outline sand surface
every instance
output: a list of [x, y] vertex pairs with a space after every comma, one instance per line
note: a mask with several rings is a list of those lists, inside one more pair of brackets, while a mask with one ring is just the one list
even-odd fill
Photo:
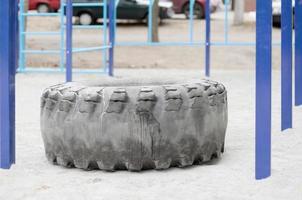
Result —
[[[69, 169], [49, 164], [46, 159], [39, 126], [40, 95], [43, 89], [50, 85], [65, 81], [63, 74], [17, 74], [17, 112], [16, 116], [17, 152], [17, 163], [8, 171], [0, 169], [0, 200], [23, 199], [63, 200], [68, 199], [75, 200], [89, 199], [120, 200], [168, 200], [203, 199], [210, 200], [214, 199], [233, 200], [259, 199], [264, 200], [281, 200], [285, 199], [296, 200], [302, 200], [302, 122], [302, 107], [294, 109], [294, 129], [280, 133], [280, 71], [273, 71], [273, 116], [272, 139], [272, 178], [260, 181], [254, 181], [254, 103], [255, 96], [254, 81], [254, 71], [231, 70], [221, 71], [215, 70], [212, 78], [225, 84], [228, 90], [229, 108], [229, 123], [226, 140], [226, 151], [221, 158], [208, 164], [181, 169], [176, 168], [165, 171], [148, 171], [140, 173], [120, 172], [111, 173], [100, 171], [84, 171], [77, 169]], [[140, 69], [142, 70], [120, 69], [116, 71], [116, 76], [129, 77], [152, 77], [165, 78], [169, 77], [196, 78], [202, 77], [202, 71], [194, 70]], [[75, 75], [75, 80], [89, 79], [94, 80], [101, 79], [102, 75]]]

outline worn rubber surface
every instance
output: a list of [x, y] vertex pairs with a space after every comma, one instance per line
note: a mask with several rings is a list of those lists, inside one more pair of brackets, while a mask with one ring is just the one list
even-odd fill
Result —
[[69, 83], [57, 85], [47, 88], [43, 93], [41, 100], [41, 127], [46, 153], [48, 160], [59, 165], [87, 169], [100, 169], [110, 171], [126, 169], [132, 171], [139, 171], [145, 169], [165, 169], [176, 166], [183, 167], [208, 161], [215, 157], [219, 157], [224, 150], [224, 145], [227, 122], [227, 93], [225, 87], [221, 84], [213, 81], [205, 80], [161, 82], [141, 82], [137, 83], [125, 80], [113, 80], [101, 83]]

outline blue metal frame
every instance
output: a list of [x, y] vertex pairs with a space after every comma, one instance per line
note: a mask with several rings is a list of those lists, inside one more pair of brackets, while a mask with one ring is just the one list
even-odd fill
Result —
[[[212, 43], [210, 41], [210, 32], [207, 33], [204, 41], [200, 41], [196, 42], [194, 40], [194, 8], [195, 0], [189, 0], [190, 15], [189, 16], [189, 32], [188, 41], [180, 42], [152, 42], [152, 7], [154, 3], [154, 0], [149, 0], [148, 15], [148, 26], [147, 41], [145, 42], [121, 42], [115, 41], [115, 46], [197, 46], [195, 47], [205, 46], [206, 51], [205, 72], [206, 75], [209, 76], [210, 66], [210, 47]], [[210, 31], [210, 2], [208, 2], [207, 10], [205, 12], [208, 14], [206, 26], [206, 30]], [[118, 13], [117, 8], [120, 0], [116, 0], [115, 3], [114, 29], [114, 33], [116, 33], [116, 30], [117, 14]], [[240, 44], [234, 43], [222, 44], [219, 42], [213, 44], [218, 46], [225, 45], [231, 46], [238, 45], [247, 45], [245, 44]]]
[[[103, 3], [101, 3], [103, 6], [103, 43], [104, 43], [101, 49], [103, 54], [103, 62], [104, 72], [106, 72], [108, 68], [107, 62], [108, 63], [107, 57], [109, 49], [112, 47], [108, 46], [108, 32], [107, 28], [108, 18], [108, 13], [107, 8], [108, 10], [108, 4], [107, 0], [103, 0]], [[106, 48], [103, 48], [104, 47]]]
[[189, 4], [190, 12], [190, 17], [189, 15], [190, 20], [189, 24], [190, 28], [189, 40], [192, 44], [194, 41], [194, 23], [193, 19], [194, 15], [192, 14], [194, 14], [194, 10], [195, 0], [191, 0], [189, 1], [190, 5]]
[[66, 8], [66, 82], [71, 82], [72, 80], [72, 56], [73, 52], [72, 45], [72, 30], [73, 26], [72, 22], [73, 14], [73, 5], [72, 0], [67, 0], [66, 3], [67, 3]]
[[271, 173], [271, 81], [272, 65], [271, 61], [272, 57], [272, 0], [257, 0], [256, 6], [257, 10], [256, 17], [256, 153], [256, 179], [261, 179], [269, 177]]
[[115, 0], [115, 4], [114, 19], [114, 33], [116, 33], [117, 25], [117, 9], [119, 4], [119, 0]]
[[205, 74], [208, 78], [210, 75], [210, 52], [211, 40], [210, 42], [211, 31], [210, 12], [211, 14], [210, 7], [210, 0], [206, 0], [206, 13], [205, 11], [206, 17], [206, 34], [205, 51]]
[[[24, 0], [20, 0], [20, 6], [19, 4], [20, 9], [19, 18], [19, 27], [20, 31], [19, 36], [20, 44], [19, 49], [19, 65], [18, 72], [26, 72], [28, 66], [26, 66], [26, 54], [56, 54], [60, 56], [60, 62], [58, 71], [64, 71], [64, 36], [63, 27], [64, 21], [63, 4], [62, 2], [65, 0], [61, 0], [61, 3], [60, 9], [58, 13], [25, 13], [24, 10]], [[60, 22], [61, 26], [60, 31], [57, 32], [47, 31], [36, 32], [26, 31], [24, 29], [25, 18], [27, 17], [60, 17]], [[60, 36], [60, 49], [56, 50], [30, 50], [26, 48], [26, 36], [38, 36], [36, 35], [44, 36], [51, 35], [56, 36]]]
[[[205, 72], [206, 76], [210, 76], [210, 46], [251, 46], [255, 45], [255, 42], [232, 42], [228, 40], [228, 20], [229, 0], [226, 0], [225, 5], [225, 25], [224, 42], [214, 42], [210, 41], [210, 22], [210, 2], [207, 3], [206, 10], [206, 32], [205, 41], [194, 41], [194, 21], [193, 17], [194, 7], [195, 0], [190, 0], [189, 38], [189, 42], [167, 42], [153, 43], [151, 42], [152, 26], [152, 7], [154, 0], [150, 0], [148, 22], [149, 23], [148, 30], [148, 38], [147, 42], [115, 42], [115, 45], [120, 46], [134, 46], [138, 45], [149, 46], [183, 46], [181, 45], [190, 46], [205, 46]], [[57, 54], [61, 53], [61, 62], [59, 71], [64, 72], [64, 61], [65, 56], [64, 39], [64, 33], [66, 28], [63, 23], [64, 19], [64, 14], [65, 13], [61, 12], [61, 22], [62, 20], [61, 33], [61, 50], [46, 50], [42, 52], [38, 50], [22, 50], [22, 46], [21, 49], [20, 60], [20, 66], [24, 66], [21, 63], [24, 63], [24, 54]], [[75, 53], [91, 51], [98, 50], [103, 50], [103, 60], [104, 72], [108, 71], [109, 60], [106, 49], [110, 49], [111, 45], [109, 43], [108, 45], [104, 44], [107, 48], [100, 47], [74, 48], [72, 52]], [[106, 32], [107, 26], [107, 22], [103, 25], [83, 26], [78, 25], [74, 25], [72, 29], [103, 29], [105, 34], [104, 35], [104, 41], [107, 41], [107, 36]], [[23, 13], [24, 16], [55, 16], [58, 14], [52, 13], [48, 13], [44, 14], [38, 13]], [[102, 6], [104, 3], [74, 3], [73, 6]], [[54, 35], [60, 34], [53, 32], [43, 32], [39, 33], [35, 32], [26, 32], [27, 35], [47, 34]], [[109, 32], [116, 32], [116, 11], [119, 1], [117, 0], [115, 2], [114, 29], [113, 31], [109, 30]], [[104, 7], [104, 14], [103, 18], [106, 18], [107, 7]], [[65, 3], [61, 3], [61, 10], [64, 10]], [[272, 45], [280, 45], [280, 43], [275, 43]], [[21, 45], [24, 44], [21, 40]], [[22, 32], [21, 35], [26, 33]], [[45, 72], [48, 69], [44, 69]], [[40, 69], [36, 71], [41, 71]]]
[[[189, 0], [190, 4], [189, 27], [189, 33], [188, 35], [189, 41], [169, 42], [157, 42], [155, 43], [151, 41], [152, 28], [150, 25], [152, 24], [152, 10], [153, 0], [149, 0], [149, 12], [151, 12], [148, 16], [148, 38], [146, 42], [138, 42], [134, 41], [128, 42], [122, 42], [116, 41], [115, 44], [117, 46], [185, 46], [200, 47], [205, 46], [205, 61], [204, 70], [206, 76], [210, 76], [211, 62], [210, 55], [211, 51], [210, 46], [227, 46], [231, 47], [236, 46], [256, 46], [256, 42], [234, 42], [229, 40], [229, 14], [230, 0], [225, 0], [224, 10], [225, 14], [224, 21], [224, 40], [220, 42], [221, 41], [211, 41], [211, 25], [210, 14], [211, 16], [210, 0], [206, 4], [206, 12], [205, 10], [206, 15], [205, 40], [194, 41], [194, 23], [193, 12], [195, 0]], [[272, 45], [275, 46], [280, 46], [282, 42], [273, 42]], [[116, 3], [116, 10], [118, 5], [119, 1], [117, 0]], [[115, 20], [116, 22], [116, 15]], [[116, 24], [115, 27], [116, 30]]]
[[115, 0], [110, 0], [109, 3], [109, 43], [111, 44], [111, 48], [109, 50], [109, 57], [108, 68], [108, 72], [109, 76], [113, 76], [114, 74], [114, 70], [113, 72], [114, 66], [114, 55], [115, 37], [115, 29], [116, 21], [115, 23], [116, 13], [116, 5]]
[[293, 25], [292, 20], [292, 15], [293, 11], [292, 6], [292, 1], [286, 0], [282, 0], [282, 4], [281, 25], [282, 36], [281, 43], [281, 85], [282, 83], [281, 91], [282, 89], [281, 104], [282, 111], [281, 118], [281, 130], [285, 130], [292, 127], [292, 29]]
[[152, 40], [152, 12], [153, 14], [152, 9], [154, 2], [154, 0], [149, 0], [148, 16], [148, 42], [150, 42], [151, 44]]
[[18, 55], [17, 54], [16, 47], [19, 40], [17, 34], [18, 30], [17, 25], [17, 21], [18, 8], [17, 1], [7, 0], [1, 1], [0, 11], [1, 15], [0, 20], [0, 36], [1, 40], [0, 51], [0, 118], [1, 116], [0, 125], [0, 168], [9, 169], [11, 165], [15, 163], [15, 73], [17, 62]]
[[[109, 70], [108, 68], [113, 66], [113, 58], [108, 60], [108, 52], [113, 56], [113, 47], [111, 43], [108, 39], [107, 33], [108, 31], [107, 25], [108, 21], [108, 14], [111, 15], [107, 10], [109, 5], [108, 6], [107, 0], [105, 0], [101, 3], [73, 3], [72, 1], [68, 0], [67, 3], [62, 6], [66, 6], [66, 27], [64, 27], [63, 31], [67, 30], [66, 31], [66, 78], [67, 82], [72, 81], [72, 54], [75, 53], [87, 52], [96, 51], [102, 51], [103, 57], [103, 70], [100, 71], [83, 69], [73, 70], [76, 72], [87, 73], [91, 71], [102, 73], [106, 73], [108, 72], [111, 76], [110, 72], [113, 72], [113, 69]], [[90, 26], [80, 25], [72, 25], [72, 19], [73, 15], [72, 12], [73, 8], [78, 6], [89, 6], [102, 7], [103, 11], [103, 25], [94, 25]], [[72, 37], [73, 29], [99, 29], [103, 30], [103, 45], [96, 47], [89, 47], [73, 48], [72, 41]], [[111, 36], [116, 36], [114, 34]], [[113, 26], [112, 30], [115, 27]], [[112, 63], [108, 63], [111, 61]], [[110, 24], [110, 19], [109, 22]]]
[[[66, 5], [65, 0], [61, 0], [61, 4], [59, 13], [24, 13], [24, 0], [20, 0], [20, 13], [19, 17], [20, 25], [20, 40], [19, 65], [18, 72], [59, 72], [66, 72], [66, 80], [71, 81], [72, 79], [71, 69], [72, 67], [72, 55], [68, 55], [71, 53], [75, 53], [95, 51], [102, 51], [103, 59], [103, 63], [101, 68], [99, 71], [95, 70], [81, 69], [73, 71], [80, 73], [85, 73], [88, 71], [95, 71], [98, 73], [106, 73], [108, 70], [108, 51], [110, 51], [111, 45], [108, 41], [107, 34], [108, 30], [107, 25], [108, 14], [107, 9], [107, 0], [105, 0], [101, 3], [73, 3], [71, 8], [78, 6], [96, 6], [103, 7], [103, 21], [106, 22], [102, 25], [94, 25], [90, 26], [76, 25], [71, 25], [73, 29], [98, 29], [103, 30], [103, 38], [104, 44], [98, 47], [72, 48], [72, 50], [67, 51], [67, 46], [72, 47], [72, 33], [67, 33], [68, 23], [64, 26], [64, 17], [65, 19], [64, 10]], [[32, 32], [23, 30], [24, 25], [25, 17], [43, 17], [48, 16], [60, 17], [61, 27], [59, 32], [44, 31], [40, 32]], [[31, 36], [42, 35], [57, 35], [61, 37], [60, 42], [60, 49], [56, 50], [32, 50], [26, 49], [25, 35]], [[44, 55], [49, 54], [56, 54], [60, 55], [60, 61], [59, 68], [54, 69], [42, 67], [40, 68], [34, 68], [26, 66], [26, 54], [40, 54]], [[69, 20], [66, 16], [66, 22], [72, 22], [72, 14], [69, 18]], [[68, 67], [65, 71], [65, 61]], [[70, 36], [64, 36], [68, 34]], [[65, 56], [68, 60], [65, 60]], [[70, 29], [70, 23], [69, 26]]]
[[225, 4], [224, 7], [225, 16], [224, 19], [225, 20], [224, 25], [224, 42], [227, 43], [228, 43], [229, 25], [228, 27], [229, 17], [229, 11], [230, 1], [228, 0], [223, 0], [225, 1], [224, 4]]
[[295, 15], [294, 19], [295, 27], [295, 105], [298, 106], [302, 105], [302, 19], [302, 1], [300, 0], [296, 0], [295, 3]]

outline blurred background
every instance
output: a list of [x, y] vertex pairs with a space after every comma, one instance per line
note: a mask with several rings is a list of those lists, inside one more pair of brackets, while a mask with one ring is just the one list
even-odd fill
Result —
[[[192, 15], [190, 15], [190, 0], [121, 0], [117, 2], [117, 16], [115, 66], [119, 68], [198, 68], [203, 69], [204, 65], [205, 20], [205, 6], [206, 0], [195, 0], [192, 5]], [[221, 69], [254, 69], [255, 57], [255, 14], [256, 0], [210, 0], [211, 18], [211, 54], [211, 67]], [[73, 43], [74, 49], [88, 46], [99, 46], [104, 44], [103, 33], [101, 29], [87, 27], [95, 27], [103, 25], [103, 10], [98, 6], [74, 6], [73, 11], [74, 19], [74, 25], [78, 27], [83, 26], [74, 30]], [[27, 32], [50, 31], [60, 31], [65, 22], [58, 16], [24, 17], [24, 28]], [[64, 8], [61, 15], [65, 14], [65, 7], [60, 5], [60, 0], [25, 0], [23, 9], [24, 13], [59, 13]], [[45, 50], [60, 49], [60, 35], [26, 35], [25, 44], [25, 49]], [[280, 28], [281, 0], [273, 0], [273, 6], [273, 39], [275, 44], [273, 50], [273, 67], [279, 70], [280, 62], [280, 49], [279, 45], [281, 36]], [[73, 64], [74, 68], [97, 68], [101, 66], [104, 58], [99, 51], [91, 52], [92, 51], [74, 55]], [[55, 68], [60, 65], [60, 56], [53, 55], [27, 54], [25, 58], [25, 65], [33, 67], [48, 67]], [[99, 3], [99, 0], [73, 0], [74, 3]], [[153, 22], [149, 24], [149, 10], [150, 2], [152, 2]], [[181, 45], [176, 43], [187, 43], [187, 45]]]

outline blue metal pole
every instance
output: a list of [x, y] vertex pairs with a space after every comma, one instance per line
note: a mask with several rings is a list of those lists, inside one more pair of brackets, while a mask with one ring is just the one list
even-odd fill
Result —
[[17, 1], [5, 0], [1, 1], [0, 11], [1, 15], [0, 20], [0, 36], [1, 40], [0, 51], [0, 119], [0, 168], [9, 169], [11, 165], [15, 163], [15, 70], [17, 63], [17, 53], [14, 42], [16, 42], [17, 34], [16, 24], [17, 22], [18, 6]]
[[20, 6], [19, 23], [19, 31], [20, 29], [19, 40], [19, 71], [22, 72], [25, 70], [25, 64], [26, 66], [25, 59], [25, 55], [23, 51], [25, 50], [25, 35], [24, 35], [20, 33], [25, 32], [25, 27], [24, 4], [24, 0], [20, 0]]
[[295, 17], [294, 15], [295, 23], [294, 21], [295, 29], [295, 105], [298, 106], [302, 105], [302, 19], [302, 0], [296, 0], [295, 3]]
[[65, 41], [64, 38], [64, 29], [65, 31], [64, 24], [64, 6], [65, 2], [64, 0], [60, 0], [60, 30], [60, 69], [63, 73], [64, 69], [65, 55], [65, 50], [64, 52], [65, 47], [64, 46]]
[[116, 20], [117, 22], [116, 18], [117, 20], [117, 14], [118, 10], [119, 0], [115, 0], [115, 6], [114, 19], [115, 25], [114, 29], [114, 33], [116, 33], [117, 27]]
[[292, 12], [293, 14], [292, 5], [292, 1], [282, 0], [282, 4], [281, 9], [282, 7], [281, 22], [282, 35], [281, 46], [281, 82], [282, 86], [281, 88], [282, 92], [281, 102], [282, 100], [281, 107], [282, 112], [281, 115], [281, 127], [282, 131], [292, 127], [292, 26], [293, 28], [292, 19]]
[[272, 40], [272, 0], [257, 0], [256, 7], [257, 12], [256, 15], [256, 153], [256, 179], [261, 179], [269, 177], [271, 173], [271, 76], [272, 70], [271, 66]]
[[19, 66], [19, 55], [20, 57], [19, 52], [20, 52], [19, 45], [20, 38], [19, 37], [19, 16], [17, 11], [19, 10], [19, 6], [17, 2], [15, 6], [17, 7], [16, 10], [13, 11], [17, 12], [13, 15], [15, 19], [14, 23], [15, 29], [15, 36], [14, 45], [16, 50], [15, 57], [16, 55], [15, 62], [15, 73], [17, 73]]
[[67, 0], [66, 9], [66, 82], [71, 82], [72, 80], [72, 30], [72, 23], [73, 11], [72, 0]]
[[155, 0], [149, 0], [148, 16], [148, 41], [149, 43], [152, 42], [152, 10], [154, 9], [152, 9], [154, 1]]
[[[104, 46], [108, 45], [107, 36], [107, 18], [108, 20], [107, 11], [107, 0], [103, 0], [103, 7], [102, 5], [103, 13], [103, 44]], [[104, 71], [106, 71], [108, 66], [107, 63], [107, 52], [105, 49], [103, 52], [102, 50], [103, 58], [103, 65]]]
[[193, 43], [194, 37], [193, 39], [194, 35], [193, 36], [194, 32], [194, 21], [193, 17], [194, 9], [195, 0], [190, 0], [189, 3], [190, 1], [189, 8], [190, 13], [189, 17], [190, 19], [188, 20], [190, 20], [189, 24], [190, 38], [189, 37], [191, 43], [192, 41]]
[[225, 12], [225, 16], [224, 25], [225, 29], [224, 34], [224, 40], [226, 44], [228, 41], [228, 30], [229, 32], [228, 27], [229, 19], [228, 21], [229, 16], [228, 18], [229, 6], [229, 0], [225, 0], [224, 4], [225, 2], [224, 8]]
[[111, 46], [109, 49], [109, 68], [108, 72], [109, 76], [113, 76], [114, 74], [113, 69], [114, 71], [114, 56], [115, 38], [115, 15], [116, 17], [115, 10], [115, 0], [110, 0], [109, 3], [109, 41]]
[[19, 63], [18, 61], [19, 57], [19, 24], [18, 19], [19, 8], [18, 1], [14, 0], [16, 1], [13, 1], [12, 18], [13, 23], [12, 24], [13, 28], [12, 35], [14, 35], [13, 41], [14, 45], [11, 46], [15, 48], [11, 50], [12, 54], [12, 58], [14, 61], [12, 65], [12, 69], [10, 71], [10, 104], [9, 108], [10, 112], [10, 119], [11, 127], [10, 125], [11, 130], [10, 133], [11, 137], [10, 140], [11, 144], [10, 148], [11, 152], [11, 162], [13, 165], [16, 161], [16, 145], [15, 140], [16, 136], [15, 131], [15, 102], [15, 78], [17, 71]]
[[211, 46], [210, 38], [211, 30], [210, 13], [210, 0], [206, 0], [206, 7], [205, 11], [206, 21], [206, 34], [205, 51], [205, 74], [208, 78], [210, 75], [210, 44]]

